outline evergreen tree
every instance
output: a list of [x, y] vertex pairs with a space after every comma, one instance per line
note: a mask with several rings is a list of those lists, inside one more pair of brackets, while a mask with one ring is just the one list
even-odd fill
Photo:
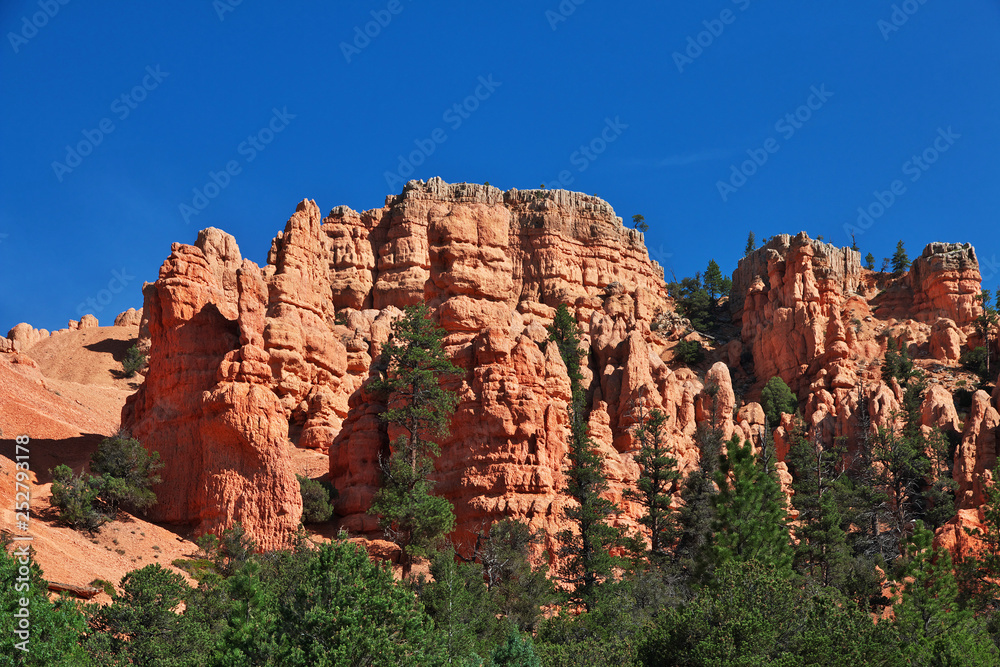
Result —
[[865, 268], [871, 271], [875, 271], [875, 258], [870, 251], [865, 258]]
[[543, 536], [541, 532], [532, 532], [525, 522], [508, 519], [492, 524], [488, 537], [478, 539], [476, 554], [482, 566], [484, 578], [494, 605], [510, 624], [524, 632], [533, 632], [540, 614], [542, 606], [554, 603], [557, 597], [552, 581], [547, 577], [547, 565], [532, 566], [530, 550], [532, 546], [541, 543]]
[[534, 650], [534, 646], [530, 635], [523, 636], [518, 632], [512, 631], [507, 636], [506, 640], [495, 648], [492, 653], [487, 667], [541, 667], [541, 663]]
[[[727, 455], [720, 457], [719, 469], [715, 476], [720, 492], [714, 499], [716, 514], [712, 547], [708, 553], [710, 569], [714, 569], [729, 561], [747, 562], [755, 560], [769, 564], [780, 572], [791, 572], [792, 558], [784, 496], [778, 482], [767, 472], [753, 453], [749, 442], [741, 444], [739, 436], [735, 434], [727, 443]], [[767, 446], [762, 440], [762, 450]]]
[[963, 598], [972, 602], [975, 608], [987, 611], [995, 615], [1000, 609], [1000, 547], [1000, 484], [995, 480], [1000, 480], [1000, 462], [993, 470], [992, 483], [984, 485], [985, 498], [981, 507], [984, 517], [983, 528], [965, 528], [965, 533], [976, 541], [976, 548], [962, 554], [957, 564], [957, 571]]
[[700, 273], [693, 277], [687, 277], [678, 282], [674, 281], [667, 284], [668, 293], [675, 301], [679, 312], [690, 321], [693, 328], [700, 331], [709, 331], [712, 327], [714, 321], [713, 310], [713, 301], [707, 289], [703, 286]]
[[[708, 291], [713, 303], [715, 302], [718, 297], [728, 294], [729, 289], [726, 289], [727, 285], [719, 266], [713, 258], [709, 263], [704, 276], [704, 288]], [[729, 281], [729, 286], [731, 289], [731, 281]]]
[[843, 453], [832, 449], [828, 450], [806, 434], [801, 419], [796, 419], [794, 429], [790, 436], [791, 446], [787, 460], [793, 473], [794, 507], [798, 512], [795, 533], [798, 543], [795, 550], [795, 565], [798, 570], [827, 586], [835, 586], [841, 590], [851, 569], [852, 557], [844, 527], [845, 522], [837, 492], [843, 472], [838, 465], [843, 458]]
[[393, 337], [383, 346], [380, 363], [386, 374], [370, 384], [371, 391], [388, 395], [389, 407], [381, 416], [382, 420], [404, 432], [394, 441], [389, 459], [381, 458], [384, 485], [376, 494], [369, 512], [378, 516], [387, 536], [401, 547], [401, 561], [407, 574], [414, 557], [428, 553], [454, 527], [454, 513], [447, 499], [431, 495], [433, 459], [439, 452], [437, 440], [447, 435], [451, 416], [457, 404], [457, 395], [441, 386], [442, 377], [460, 372], [447, 358], [442, 347], [443, 330], [430, 320], [428, 308], [423, 303], [407, 308], [403, 317], [393, 324]]
[[901, 570], [899, 582], [908, 581], [893, 611], [895, 616], [894, 627], [897, 633], [896, 649], [900, 658], [910, 665], [977, 665], [998, 664], [1000, 655], [980, 621], [973, 616], [973, 612], [962, 607], [959, 600], [959, 588], [953, 572], [950, 553], [945, 549], [932, 549], [933, 533], [918, 522], [905, 552], [909, 562]]
[[780, 377], [774, 376], [768, 380], [761, 393], [761, 405], [764, 411], [767, 422], [772, 428], [778, 425], [783, 413], [794, 414], [798, 405], [797, 397]]
[[997, 307], [992, 307], [990, 303], [991, 293], [989, 289], [983, 289], [977, 298], [983, 311], [975, 320], [975, 328], [984, 342], [985, 352], [985, 375], [982, 379], [986, 382], [992, 381], [992, 374], [990, 370], [991, 342], [994, 337], [994, 333], [1000, 320], [1000, 290], [997, 291]]
[[636, 214], [632, 216], [634, 228], [635, 229], [643, 233], [648, 232], [649, 226], [645, 221], [644, 216], [640, 214]]
[[99, 499], [105, 503], [110, 518], [114, 518], [120, 506], [135, 511], [141, 511], [156, 503], [156, 495], [150, 488], [162, 481], [156, 473], [165, 466], [160, 461], [159, 452], [149, 453], [137, 439], [133, 438], [124, 430], [102, 441], [91, 458], [91, 470], [97, 477], [96, 485], [100, 488]]
[[622, 530], [610, 524], [609, 519], [620, 512], [618, 506], [603, 495], [608, 491], [608, 485], [602, 458], [588, 432], [584, 392], [580, 367], [582, 353], [579, 348], [579, 332], [576, 324], [565, 305], [560, 305], [549, 330], [550, 340], [554, 341], [563, 357], [571, 382], [572, 397], [569, 409], [570, 425], [569, 466], [565, 473], [567, 480], [566, 492], [575, 503], [565, 508], [563, 513], [575, 529], [560, 532], [558, 536], [561, 546], [558, 554], [565, 559], [561, 573], [563, 581], [573, 587], [572, 599], [583, 604], [589, 610], [593, 607], [600, 584], [611, 578], [617, 560], [609, 551], [623, 542]]
[[903, 241], [901, 240], [897, 242], [896, 250], [891, 261], [893, 272], [896, 277], [903, 275], [910, 268], [910, 260], [906, 252]]
[[661, 561], [665, 558], [667, 548], [673, 543], [676, 533], [676, 521], [672, 507], [672, 495], [680, 476], [677, 470], [677, 461], [670, 454], [666, 439], [666, 424], [668, 416], [656, 408], [646, 414], [644, 406], [640, 403], [638, 421], [634, 435], [642, 447], [634, 459], [641, 469], [635, 489], [626, 489], [622, 497], [639, 503], [643, 508], [643, 515], [638, 521], [650, 531], [650, 555], [653, 560]]
[[860, 252], [860, 249], [856, 241], [856, 239], [854, 234], [852, 231], [851, 238], [852, 240], [851, 249], [857, 252]]
[[747, 240], [744, 252], [744, 257], [748, 256], [752, 252], [756, 249], [756, 242], [754, 232], [750, 230]]
[[431, 580], [426, 580], [422, 574], [415, 586], [419, 599], [429, 616], [433, 619], [449, 662], [461, 662], [465, 656], [485, 653], [488, 645], [494, 644], [498, 639], [495, 633], [502, 628], [496, 623], [496, 611], [483, 580], [481, 569], [472, 563], [456, 563], [453, 553], [445, 550], [435, 554], [430, 567]]
[[714, 499], [718, 492], [714, 480], [718, 468], [723, 436], [716, 422], [715, 402], [718, 390], [718, 385], [710, 385], [705, 388], [713, 403], [709, 424], [699, 424], [695, 439], [699, 448], [699, 467], [687, 475], [681, 488], [681, 506], [677, 518], [680, 534], [675, 552], [679, 567], [692, 578], [700, 574], [700, 566], [708, 560], [705, 553], [709, 547], [716, 513]]

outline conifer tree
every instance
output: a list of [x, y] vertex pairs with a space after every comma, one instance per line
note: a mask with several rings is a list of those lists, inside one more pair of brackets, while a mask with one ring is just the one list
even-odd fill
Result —
[[897, 242], [896, 250], [891, 261], [894, 275], [898, 277], [906, 273], [910, 266], [910, 260], [906, 252], [903, 241], [901, 240]]
[[984, 485], [985, 500], [981, 507], [984, 517], [983, 528], [964, 528], [965, 533], [976, 540], [976, 548], [962, 555], [956, 566], [963, 598], [974, 602], [976, 608], [983, 609], [995, 614], [1000, 608], [1000, 547], [1000, 478], [1000, 463], [992, 471], [992, 483]]
[[[749, 441], [741, 444], [739, 436], [735, 434], [727, 443], [727, 455], [720, 457], [719, 469], [715, 476], [720, 492], [714, 499], [716, 514], [712, 547], [708, 553], [710, 569], [714, 569], [729, 561], [746, 562], [754, 560], [771, 564], [778, 572], [790, 572], [792, 563], [792, 550], [790, 545], [784, 496], [778, 483], [765, 469], [754, 455]], [[766, 446], [762, 438], [762, 450]]]
[[644, 405], [640, 405], [638, 422], [634, 435], [642, 447], [634, 459], [641, 469], [635, 489], [626, 489], [622, 497], [638, 502], [645, 511], [638, 521], [650, 531], [650, 555], [653, 560], [663, 561], [667, 547], [671, 545], [676, 535], [676, 521], [672, 507], [672, 494], [680, 477], [677, 471], [677, 461], [670, 454], [666, 439], [666, 424], [669, 417], [656, 408], [646, 413]]
[[698, 575], [700, 566], [706, 561], [705, 552], [709, 547], [716, 513], [714, 501], [717, 491], [714, 480], [718, 469], [723, 437], [716, 421], [715, 402], [719, 386], [711, 384], [705, 388], [713, 403], [709, 424], [699, 424], [695, 439], [699, 448], [699, 467], [687, 475], [681, 489], [681, 506], [677, 518], [680, 533], [675, 553], [681, 569], [693, 577]]
[[756, 249], [756, 242], [754, 232], [750, 230], [747, 240], [744, 253], [744, 257], [748, 256], [752, 252]]
[[635, 229], [643, 233], [648, 232], [649, 226], [645, 221], [645, 217], [641, 214], [636, 214], [632, 216], [634, 228]]
[[452, 506], [446, 499], [431, 495], [433, 458], [439, 454], [437, 440], [447, 435], [451, 416], [457, 403], [457, 395], [441, 386], [441, 378], [460, 371], [447, 359], [442, 346], [443, 331], [429, 319], [429, 311], [423, 303], [406, 308], [403, 318], [394, 323], [392, 339], [383, 346], [381, 360], [384, 375], [370, 385], [371, 392], [386, 394], [389, 407], [381, 416], [382, 420], [401, 429], [404, 433], [394, 441], [388, 458], [380, 457], [383, 475], [383, 486], [376, 494], [369, 512], [378, 516], [387, 536], [401, 547], [401, 562], [407, 575], [413, 557], [425, 554], [455, 526]]
[[593, 608], [600, 584], [611, 578], [617, 561], [609, 551], [623, 542], [622, 530], [610, 524], [609, 519], [620, 512], [618, 506], [603, 495], [608, 491], [608, 485], [602, 458], [588, 432], [584, 390], [582, 384], [580, 339], [578, 326], [564, 303], [557, 309], [553, 323], [549, 328], [550, 340], [556, 343], [567, 369], [571, 384], [569, 466], [565, 473], [567, 480], [566, 492], [575, 503], [565, 508], [564, 513], [575, 529], [560, 532], [558, 536], [561, 546], [558, 554], [565, 559], [561, 572], [563, 581], [573, 587], [572, 600], [582, 603], [588, 611]]
[[875, 271], [875, 257], [870, 251], [865, 258], [865, 268], [871, 271]]
[[[704, 288], [708, 291], [713, 303], [715, 302], [718, 297], [729, 293], [726, 282], [728, 281], [724, 278], [717, 262], [713, 258], [709, 263], [704, 276]], [[731, 289], [731, 281], [729, 281], [729, 286]]]

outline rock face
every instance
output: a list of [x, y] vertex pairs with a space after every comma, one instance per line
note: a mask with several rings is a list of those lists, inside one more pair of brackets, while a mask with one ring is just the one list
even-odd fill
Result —
[[[379, 484], [378, 459], [390, 442], [378, 415], [386, 408], [364, 386], [402, 308], [423, 300], [446, 332], [445, 349], [464, 374], [450, 381], [461, 400], [437, 465], [437, 491], [454, 502], [459, 525], [454, 536], [460, 542], [497, 518], [517, 516], [552, 535], [561, 530], [569, 384], [564, 364], [546, 332], [558, 304], [568, 303], [580, 324], [589, 361], [585, 374], [592, 406], [591, 428], [604, 454], [614, 497], [637, 477], [631, 429], [639, 400], [668, 412], [677, 457], [689, 468], [698, 460], [693, 438], [698, 419], [707, 419], [702, 382], [690, 370], [671, 371], [661, 359], [672, 341], [650, 330], [650, 322], [670, 310], [660, 267], [649, 260], [640, 233], [624, 228], [608, 204], [594, 197], [562, 191], [513, 191], [435, 180], [411, 183], [382, 208], [358, 213], [340, 206], [323, 219], [315, 203], [304, 200], [273, 243], [264, 268], [243, 260], [232, 238], [215, 229], [203, 230], [194, 246], [176, 244], [157, 281], [144, 289], [143, 321], [148, 321], [149, 375], [123, 412], [123, 423], [168, 461], [156, 514], [160, 520], [192, 523], [203, 533], [240, 520], [262, 547], [284, 542], [299, 519], [298, 489], [287, 462], [287, 446], [328, 450], [331, 480], [340, 491], [337, 511], [348, 530], [377, 535], [376, 521], [365, 513]], [[726, 432], [752, 427], [734, 423], [732, 381], [727, 367], [718, 363], [709, 380], [720, 385], [717, 416]], [[639, 508], [626, 506], [623, 521], [633, 522]]]
[[[625, 228], [609, 205], [596, 197], [562, 191], [512, 191], [432, 180], [411, 182], [381, 208], [360, 212], [337, 206], [324, 218], [314, 201], [303, 201], [273, 242], [263, 268], [243, 259], [233, 238], [216, 229], [203, 230], [194, 245], [175, 244], [158, 280], [144, 288], [145, 306], [126, 320], [141, 324], [140, 347], [149, 350], [149, 374], [123, 412], [123, 423], [167, 461], [156, 518], [192, 524], [202, 533], [241, 521], [262, 548], [285, 544], [298, 522], [302, 506], [288, 457], [292, 446], [329, 453], [329, 478], [340, 492], [336, 512], [347, 530], [379, 538], [375, 519], [366, 513], [380, 482], [378, 461], [389, 449], [381, 399], [366, 390], [381, 351], [404, 307], [423, 301], [446, 333], [445, 350], [463, 373], [447, 381], [460, 400], [436, 465], [436, 490], [454, 504], [458, 523], [453, 537], [460, 545], [498, 518], [521, 518], [553, 539], [566, 525], [563, 514], [569, 382], [564, 365], [546, 330], [558, 305], [568, 304], [582, 331], [591, 434], [601, 449], [613, 499], [636, 480], [634, 427], [639, 406], [662, 409], [668, 417], [669, 442], [683, 471], [698, 463], [695, 437], [699, 424], [714, 422], [726, 436], [757, 437], [766, 426], [774, 429], [780, 460], [787, 452], [791, 420], [765, 426], [763, 410], [751, 400], [770, 376], [780, 376], [795, 391], [812, 436], [829, 445], [839, 436], [855, 442], [861, 424], [888, 425], [901, 404], [901, 390], [882, 383], [878, 367], [890, 338], [904, 339], [914, 353], [953, 363], [970, 339], [978, 270], [971, 247], [931, 244], [908, 275], [895, 279], [862, 270], [858, 252], [798, 236], [780, 235], [741, 261], [734, 275], [731, 308], [740, 336], [719, 348], [702, 373], [668, 361], [679, 336], [692, 335], [666, 293], [661, 267], [649, 259], [640, 233]], [[977, 423], [970, 414], [959, 456], [969, 504], [978, 497], [973, 477], [995, 454], [993, 410], [977, 396]], [[957, 428], [958, 418], [948, 390], [929, 391], [923, 414], [925, 427]], [[624, 501], [621, 522], [633, 526], [641, 508]], [[911, 289], [908, 313], [894, 293]], [[781, 460], [777, 468], [785, 486], [791, 481]]]

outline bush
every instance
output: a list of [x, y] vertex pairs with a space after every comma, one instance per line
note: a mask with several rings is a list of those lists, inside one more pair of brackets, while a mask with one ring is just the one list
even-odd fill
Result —
[[134, 344], [127, 350], [125, 358], [121, 361], [125, 378], [131, 378], [146, 365], [147, 357], [140, 352], [137, 345]]
[[765, 413], [768, 423], [773, 428], [780, 422], [781, 414], [794, 414], [798, 404], [796, 396], [780, 377], [775, 376], [768, 381], [761, 393], [761, 405]]
[[91, 470], [99, 479], [98, 484], [100, 488], [99, 497], [112, 512], [112, 519], [120, 506], [141, 511], [156, 503], [156, 495], [149, 487], [162, 481], [156, 472], [163, 467], [157, 452], [149, 454], [139, 441], [129, 436], [127, 432], [121, 431], [119, 433], [102, 441], [91, 460]]
[[988, 381], [986, 353], [986, 347], [980, 346], [973, 350], [964, 352], [960, 358], [961, 365], [967, 370], [974, 373], [984, 382]]
[[303, 504], [302, 523], [321, 523], [330, 520], [333, 514], [332, 487], [328, 482], [324, 483], [301, 475], [296, 475], [299, 482]]
[[679, 342], [675, 349], [675, 357], [685, 364], [697, 364], [704, 360], [705, 355], [703, 345], [698, 341], [690, 341], [687, 340]]
[[52, 505], [59, 509], [59, 519], [74, 529], [93, 532], [110, 519], [107, 515], [95, 507], [100, 489], [96, 479], [84, 473], [74, 475], [72, 469], [61, 463], [52, 471], [53, 480], [51, 488]]

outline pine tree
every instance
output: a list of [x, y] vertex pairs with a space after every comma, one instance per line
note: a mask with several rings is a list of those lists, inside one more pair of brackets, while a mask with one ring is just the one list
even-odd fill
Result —
[[384, 484], [376, 494], [369, 512], [378, 516], [387, 536], [401, 547], [401, 562], [407, 575], [414, 556], [424, 555], [454, 527], [454, 516], [451, 505], [446, 499], [431, 495], [433, 459], [440, 452], [436, 440], [447, 435], [451, 416], [457, 403], [456, 394], [440, 386], [441, 378], [460, 372], [446, 357], [442, 345], [443, 331], [430, 320], [428, 308], [423, 303], [405, 309], [404, 317], [393, 324], [393, 338], [383, 346], [380, 362], [385, 374], [371, 384], [370, 391], [388, 396], [389, 407], [381, 416], [382, 420], [404, 432], [393, 442], [389, 458], [380, 457]]
[[965, 528], [965, 533], [976, 540], [976, 548], [962, 555], [957, 563], [957, 571], [963, 598], [974, 602], [974, 607], [996, 613], [1000, 608], [1000, 543], [1000, 483], [1000, 462], [992, 472], [992, 483], [983, 485], [985, 497], [981, 510], [984, 516], [983, 528]]
[[640, 214], [636, 214], [632, 216], [634, 228], [635, 229], [643, 233], [648, 232], [649, 226], [645, 221], [644, 216]]
[[704, 276], [704, 285], [711, 297], [713, 304], [719, 296], [723, 295], [723, 290], [725, 286], [725, 280], [719, 266], [713, 258], [709, 263]]
[[910, 260], [905, 250], [904, 244], [902, 240], [897, 242], [896, 250], [891, 261], [894, 275], [898, 277], [906, 273], [910, 266]]
[[553, 323], [549, 328], [550, 340], [556, 343], [567, 369], [571, 384], [569, 466], [565, 473], [567, 480], [566, 494], [576, 503], [563, 509], [565, 516], [575, 529], [560, 532], [558, 538], [561, 544], [559, 555], [565, 559], [561, 571], [563, 581], [573, 587], [572, 600], [582, 603], [588, 611], [594, 606], [600, 584], [611, 578], [617, 561], [609, 551], [623, 542], [622, 530], [609, 524], [609, 518], [620, 513], [617, 505], [603, 495], [608, 491], [608, 485], [602, 458], [588, 432], [584, 390], [582, 384], [580, 338], [578, 326], [564, 303], [557, 310]]
[[[727, 443], [727, 456], [720, 456], [719, 469], [715, 476], [720, 492], [714, 499], [716, 517], [713, 523], [714, 537], [709, 554], [709, 569], [714, 569], [729, 561], [746, 562], [754, 560], [770, 564], [778, 571], [790, 573], [792, 562], [792, 550], [790, 545], [784, 496], [776, 479], [771, 476], [753, 453], [749, 442], [741, 444], [739, 436], [735, 434]], [[761, 441], [762, 451], [767, 446]]]
[[792, 444], [787, 459], [793, 474], [794, 505], [799, 514], [795, 531], [798, 542], [795, 555], [795, 562], [797, 569], [825, 585], [843, 588], [843, 581], [850, 570], [852, 559], [837, 491], [843, 472], [837, 468], [844, 455], [834, 449], [826, 450], [817, 440], [808, 438], [801, 419], [797, 419], [790, 439]]
[[977, 331], [984, 342], [985, 350], [985, 373], [987, 382], [993, 378], [990, 370], [991, 342], [1000, 319], [1000, 289], [997, 290], [997, 297], [996, 308], [990, 306], [991, 290], [983, 289], [977, 298], [983, 311], [977, 318], [974, 323]]
[[634, 435], [642, 447], [634, 459], [641, 469], [635, 489], [627, 489], [623, 494], [624, 498], [638, 502], [644, 509], [643, 515], [638, 521], [649, 530], [651, 542], [649, 553], [652, 560], [661, 561], [665, 558], [667, 548], [674, 541], [676, 533], [676, 521], [672, 507], [672, 494], [680, 477], [677, 471], [677, 460], [671, 456], [666, 440], [666, 424], [668, 417], [662, 411], [654, 409], [646, 413], [643, 405], [640, 405], [638, 422]]
[[767, 422], [772, 428], [779, 424], [782, 414], [791, 414], [795, 413], [798, 403], [796, 396], [780, 377], [775, 376], [769, 379], [761, 393], [761, 405], [764, 411]]
[[748, 256], [752, 252], [756, 249], [756, 242], [754, 232], [750, 230], [747, 240], [744, 253], [744, 257]]
[[681, 491], [681, 506], [677, 518], [680, 534], [675, 552], [680, 568], [692, 577], [699, 576], [700, 565], [707, 561], [705, 552], [709, 547], [716, 513], [714, 499], [718, 492], [714, 480], [718, 468], [723, 436], [716, 422], [715, 400], [718, 392], [718, 385], [710, 385], [705, 388], [713, 403], [709, 424], [699, 424], [695, 439], [699, 448], [699, 467], [685, 478]]
[[875, 271], [875, 258], [870, 251], [865, 258], [865, 268], [871, 271]]

